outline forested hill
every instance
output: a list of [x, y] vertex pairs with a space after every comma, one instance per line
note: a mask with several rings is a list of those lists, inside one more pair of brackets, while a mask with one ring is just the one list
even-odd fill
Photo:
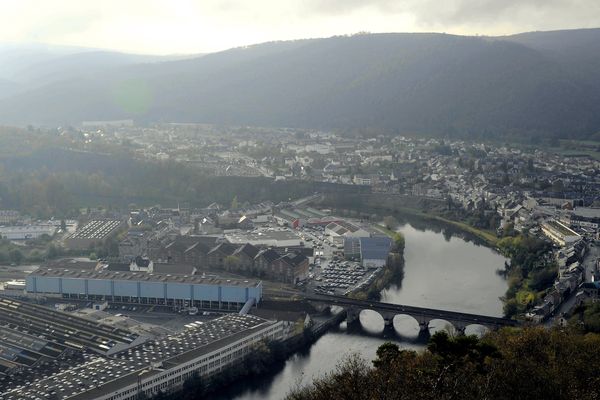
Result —
[[8, 97], [0, 102], [0, 122], [25, 124], [30, 123], [52, 124], [73, 123], [88, 120], [132, 118], [141, 122], [167, 121], [325, 128], [348, 130], [364, 129], [395, 134], [435, 134], [449, 136], [501, 137], [535, 135], [600, 139], [600, 29], [534, 33], [495, 38], [457, 36], [441, 34], [369, 34], [332, 38], [268, 43], [216, 53], [195, 59], [121, 66], [93, 74], [55, 82], [34, 90]]

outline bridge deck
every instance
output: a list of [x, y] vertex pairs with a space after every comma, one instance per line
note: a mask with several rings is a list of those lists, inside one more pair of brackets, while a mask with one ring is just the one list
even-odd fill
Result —
[[498, 326], [515, 326], [519, 325], [518, 321], [505, 318], [451, 311], [387, 303], [358, 300], [342, 296], [320, 295], [310, 295], [305, 298], [310, 301], [314, 301], [342, 307], [354, 307], [382, 312], [392, 312], [398, 314], [404, 314], [423, 317], [431, 319], [441, 319], [451, 321], [458, 321], [476, 324]]

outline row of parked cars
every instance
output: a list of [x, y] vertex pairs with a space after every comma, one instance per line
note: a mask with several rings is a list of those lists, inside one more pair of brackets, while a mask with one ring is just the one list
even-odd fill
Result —
[[338, 260], [332, 260], [329, 264], [322, 269], [320, 278], [322, 283], [316, 286], [315, 292], [325, 294], [335, 294], [335, 290], [345, 290], [354, 288], [359, 283], [366, 273], [368, 271], [359, 264], [355, 262]]

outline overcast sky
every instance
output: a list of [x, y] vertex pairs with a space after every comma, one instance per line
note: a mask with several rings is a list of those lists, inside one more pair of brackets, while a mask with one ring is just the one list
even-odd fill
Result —
[[0, 0], [0, 41], [13, 43], [36, 42], [114, 49], [131, 52], [160, 54], [209, 52], [266, 41], [329, 36], [362, 32], [443, 32], [459, 34], [501, 35], [526, 31], [592, 27], [600, 27], [600, 0]]

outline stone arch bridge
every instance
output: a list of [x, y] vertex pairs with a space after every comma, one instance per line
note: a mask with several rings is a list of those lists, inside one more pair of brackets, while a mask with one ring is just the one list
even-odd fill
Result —
[[358, 300], [342, 296], [320, 295], [310, 295], [305, 298], [312, 303], [328, 306], [338, 306], [344, 309], [346, 313], [346, 319], [349, 324], [357, 322], [361, 311], [366, 310], [372, 310], [380, 314], [383, 318], [386, 327], [393, 327], [393, 320], [396, 315], [407, 315], [413, 317], [419, 324], [421, 332], [428, 331], [430, 321], [437, 319], [446, 321], [451, 324], [458, 333], [463, 333], [468, 325], [480, 325], [492, 330], [498, 329], [502, 327], [513, 326], [518, 326], [519, 322], [511, 319], [459, 312], [426, 308], [364, 300]]

